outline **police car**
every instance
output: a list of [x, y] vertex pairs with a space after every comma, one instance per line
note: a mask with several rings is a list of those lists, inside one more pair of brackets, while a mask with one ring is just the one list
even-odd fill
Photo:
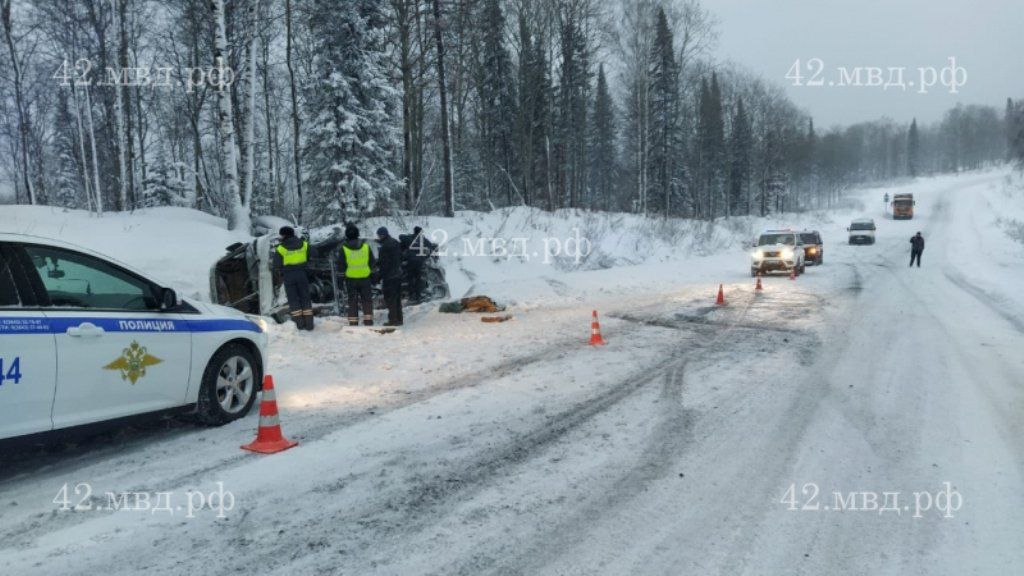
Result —
[[125, 417], [182, 410], [195, 412], [201, 422], [221, 425], [249, 413], [261, 384], [267, 338], [263, 319], [228, 308], [181, 298], [174, 291], [151, 280], [127, 266], [92, 252], [53, 240], [14, 234], [0, 234], [0, 440], [120, 419]]

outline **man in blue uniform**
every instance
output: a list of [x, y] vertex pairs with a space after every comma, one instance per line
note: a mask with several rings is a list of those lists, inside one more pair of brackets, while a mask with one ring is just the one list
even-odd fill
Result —
[[401, 326], [403, 322], [403, 316], [401, 304], [402, 272], [402, 251], [399, 241], [391, 237], [386, 227], [380, 227], [377, 231], [377, 235], [380, 242], [380, 247], [377, 265], [378, 269], [378, 274], [382, 282], [382, 289], [384, 298], [388, 311], [388, 321], [386, 326]]

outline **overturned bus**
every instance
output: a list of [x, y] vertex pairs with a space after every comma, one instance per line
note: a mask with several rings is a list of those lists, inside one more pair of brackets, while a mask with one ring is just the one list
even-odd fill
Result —
[[[247, 242], [239, 242], [226, 247], [226, 253], [210, 269], [210, 288], [212, 301], [247, 313], [273, 317], [279, 323], [285, 322], [289, 316], [281, 273], [273, 268], [273, 256], [281, 238], [275, 231], [261, 235]], [[312, 303], [317, 314], [344, 315], [347, 301], [344, 279], [339, 272], [340, 247], [344, 240], [341, 228], [319, 229], [309, 233], [296, 227], [297, 232], [310, 242], [308, 268]], [[422, 276], [425, 283], [422, 291], [423, 301], [449, 298], [449, 290], [443, 269], [436, 255], [431, 255], [424, 265]], [[385, 308], [379, 287], [374, 287], [374, 308]], [[379, 246], [378, 240], [365, 239], [376, 257]], [[409, 294], [408, 275], [403, 284], [403, 297]], [[273, 227], [265, 227], [261, 230], [254, 224], [254, 231], [268, 231]]]

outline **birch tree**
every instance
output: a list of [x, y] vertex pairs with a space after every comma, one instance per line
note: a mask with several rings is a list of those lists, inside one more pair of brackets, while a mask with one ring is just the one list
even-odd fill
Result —
[[[223, 72], [215, 81], [217, 101], [217, 119], [221, 153], [221, 184], [223, 196], [227, 204], [228, 228], [232, 230], [248, 230], [250, 221], [248, 206], [239, 189], [235, 136], [233, 122], [233, 113], [230, 88]], [[229, 60], [224, 5], [224, 0], [211, 0], [211, 9], [215, 32], [214, 49], [214, 64], [222, 71], [226, 71]]]

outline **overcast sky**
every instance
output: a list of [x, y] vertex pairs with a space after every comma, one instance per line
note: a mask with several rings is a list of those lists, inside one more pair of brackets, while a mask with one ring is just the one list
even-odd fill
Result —
[[[720, 19], [718, 57], [733, 60], [784, 86], [792, 99], [814, 116], [816, 124], [824, 128], [887, 116], [897, 121], [908, 122], [915, 116], [923, 123], [940, 119], [944, 111], [959, 102], [997, 105], [1002, 111], [1007, 97], [1024, 98], [1024, 0], [703, 0], [703, 4]], [[905, 91], [873, 87], [827, 86], [829, 80], [839, 84], [839, 67], [907, 67], [904, 79], [918, 81], [918, 67], [943, 68], [951, 55], [967, 71], [967, 83], [954, 95], [937, 83], [927, 94], [917, 94], [918, 86]], [[807, 78], [806, 60], [819, 57], [824, 63], [824, 87], [795, 87], [785, 76], [796, 60], [800, 58]]]

